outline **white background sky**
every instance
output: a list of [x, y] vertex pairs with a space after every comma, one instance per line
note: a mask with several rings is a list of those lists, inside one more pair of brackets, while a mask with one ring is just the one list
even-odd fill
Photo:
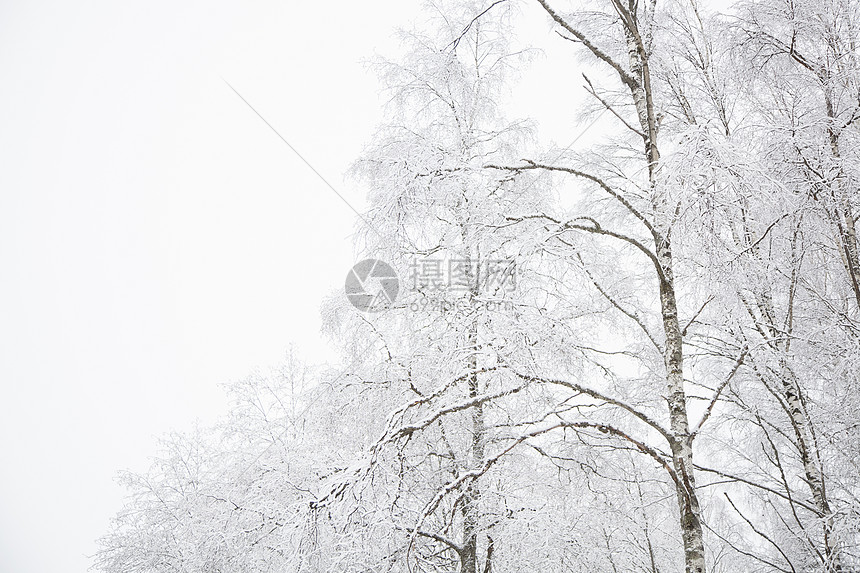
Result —
[[[112, 481], [118, 469], [145, 470], [159, 434], [213, 420], [225, 407], [219, 384], [245, 376], [256, 366], [276, 363], [292, 341], [309, 360], [323, 360], [330, 352], [319, 338], [318, 308], [324, 295], [339, 288], [355, 258], [351, 240], [356, 216], [220, 80], [226, 78], [359, 210], [365, 193], [342, 177], [381, 117], [378, 84], [360, 60], [394, 50], [393, 28], [417, 18], [418, 1], [230, 2], [152, 0], [145, 2], [0, 1], [0, 396], [0, 573], [82, 573], [124, 494]], [[581, 80], [573, 67], [564, 75], [548, 73], [540, 61], [513, 99], [537, 104], [531, 112], [564, 146], [578, 132], [574, 105]], [[543, 15], [535, 12], [533, 29], [543, 44], [555, 44]]]

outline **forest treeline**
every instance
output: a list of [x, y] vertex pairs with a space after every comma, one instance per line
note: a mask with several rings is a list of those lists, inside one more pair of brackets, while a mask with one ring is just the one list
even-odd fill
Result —
[[[385, 87], [386, 116], [354, 167], [354, 180], [370, 190], [356, 242], [361, 258], [383, 261], [400, 277], [395, 298], [387, 276], [357, 276], [376, 306], [356, 304], [358, 291], [332, 293], [322, 305], [325, 328], [343, 356], [338, 364], [311, 367], [291, 352], [282, 365], [231, 385], [232, 408], [219, 426], [167, 438], [148, 473], [121, 475], [130, 497], [101, 541], [95, 568], [108, 573], [360, 572], [722, 572], [851, 573], [860, 571], [860, 250], [856, 229], [860, 208], [860, 4], [855, 0], [762, 0], [738, 3], [720, 12], [696, 0], [439, 0], [427, 3], [422, 25], [401, 32], [403, 56], [372, 63]], [[546, 18], [546, 41], [562, 44], [565, 56], [552, 69], [585, 91], [585, 108], [568, 111], [592, 126], [586, 145], [541, 142], [530, 118], [507, 118], [508, 95], [542, 47], [519, 44], [518, 25], [537, 10]]]

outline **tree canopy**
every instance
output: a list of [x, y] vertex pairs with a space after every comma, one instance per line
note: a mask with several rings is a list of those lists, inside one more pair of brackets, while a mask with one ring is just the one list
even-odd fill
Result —
[[[403, 57], [372, 63], [386, 87], [386, 117], [353, 168], [355, 180], [371, 190], [358, 241], [362, 257], [385, 261], [400, 276], [398, 297], [366, 313], [338, 291], [322, 304], [326, 328], [344, 357], [337, 365], [310, 366], [292, 353], [280, 368], [254, 375], [232, 385], [233, 408], [220, 426], [166, 439], [149, 473], [121, 476], [131, 495], [102, 541], [95, 568], [110, 573], [282, 571], [450, 571], [494, 573], [519, 571], [860, 572], [860, 254], [857, 235], [860, 97], [860, 4], [852, 0], [763, 0], [739, 3], [721, 13], [693, 0], [556, 0], [440, 0], [427, 3], [424, 23], [401, 33]], [[580, 75], [586, 102], [581, 121], [595, 126], [586, 146], [541, 142], [531, 118], [507, 118], [506, 95], [541, 49], [517, 40], [524, 12], [540, 11], [553, 40], [568, 49], [556, 73]]]

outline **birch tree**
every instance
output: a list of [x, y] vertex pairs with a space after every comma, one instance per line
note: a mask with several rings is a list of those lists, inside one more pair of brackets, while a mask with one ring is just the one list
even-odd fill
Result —
[[[652, 65], [663, 47], [655, 37], [659, 8], [653, 3], [611, 1], [604, 11], [596, 10], [583, 17], [538, 0], [557, 27], [560, 36], [578, 45], [605, 67], [619, 87], [603, 94], [588, 80], [592, 93], [617, 119], [630, 135], [629, 142], [638, 141], [639, 161], [604, 157], [600, 167], [574, 162], [528, 160], [518, 165], [488, 166], [516, 173], [532, 170], [543, 170], [567, 174], [604, 194], [620, 209], [623, 223], [606, 227], [599, 219], [619, 215], [602, 210], [564, 222], [541, 215], [542, 222], [552, 224], [559, 234], [584, 233], [621, 242], [635, 250], [650, 269], [653, 276], [640, 280], [640, 288], [650, 290], [659, 302], [659, 334], [653, 331], [636, 315], [607, 295], [620, 312], [641, 325], [646, 336], [661, 353], [668, 425], [665, 429], [649, 418], [649, 425], [659, 430], [671, 451], [671, 465], [667, 469], [674, 480], [686, 572], [703, 573], [706, 569], [701, 507], [696, 485], [693, 444], [697, 427], [691, 427], [684, 366], [684, 338], [686, 330], [682, 325], [678, 306], [679, 280], [676, 276], [673, 246], [673, 231], [678, 219], [680, 204], [661, 176], [660, 126], [661, 96], [656, 88]], [[619, 172], [625, 164], [628, 173]]]
[[[451, 1], [429, 3], [425, 24], [402, 34], [403, 58], [375, 62], [389, 97], [385, 120], [354, 169], [370, 191], [356, 251], [396, 267], [404, 294], [381, 313], [360, 313], [338, 292], [323, 305], [326, 328], [343, 352], [344, 362], [297, 391], [298, 367], [238, 384], [232, 417], [204, 439], [178, 439], [147, 476], [128, 476], [134, 498], [104, 541], [98, 565], [106, 571], [503, 571], [855, 571], [857, 560], [857, 337], [855, 140], [854, 9], [847, 1], [815, 5], [775, 0], [742, 7], [736, 20], [720, 21], [693, 0], [651, 2]], [[517, 17], [529, 8], [541, 12], [558, 43], [571, 48], [558, 73], [580, 72], [591, 106], [582, 116], [600, 115], [602, 134], [584, 150], [545, 148], [535, 141], [531, 122], [505, 119], [503, 96], [533, 51], [516, 44]], [[516, 262], [516, 289], [489, 282], [487, 264]]]
[[[744, 69], [756, 71], [754, 86], [748, 92], [755, 115], [762, 120], [756, 134], [770, 145], [758, 149], [763, 168], [778, 182], [778, 193], [770, 195], [783, 206], [783, 214], [765, 204], [775, 228], [774, 235], [782, 234], [789, 262], [781, 273], [783, 278], [751, 288], [743, 302], [763, 341], [775, 352], [776, 368], [755, 369], [762, 383], [772, 372], [782, 408], [790, 423], [787, 458], [796, 456], [821, 529], [820, 541], [808, 541], [815, 559], [826, 571], [853, 570], [849, 538], [837, 533], [840, 510], [834, 510], [834, 494], [842, 499], [836, 505], [850, 507], [838, 488], [828, 487], [829, 475], [838, 476], [848, 459], [823, 451], [818, 433], [841, 434], [849, 424], [830, 425], [834, 419], [819, 418], [821, 411], [845, 411], [831, 401], [857, 384], [849, 365], [856, 359], [856, 238], [853, 211], [856, 157], [852, 157], [857, 108], [856, 37], [856, 7], [847, 1], [821, 4], [775, 2], [741, 6], [740, 19], [735, 25], [737, 53], [742, 54]], [[744, 254], [757, 256], [759, 268], [774, 267], [774, 238], [762, 230], [738, 234]], [[773, 297], [770, 284], [783, 284], [788, 297]], [[752, 236], [761, 236], [760, 244], [752, 244]], [[824, 336], [822, 324], [830, 325]]]

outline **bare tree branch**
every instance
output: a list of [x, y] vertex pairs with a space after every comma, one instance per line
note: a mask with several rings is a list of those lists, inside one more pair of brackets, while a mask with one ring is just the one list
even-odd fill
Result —
[[537, 0], [552, 18], [557, 23], [572, 35], [588, 49], [592, 52], [593, 55], [610, 66], [615, 70], [622, 82], [632, 90], [638, 88], [638, 83], [633, 76], [611, 57], [593, 43], [582, 33], [573, 27], [556, 13], [548, 4], [545, 0]]

